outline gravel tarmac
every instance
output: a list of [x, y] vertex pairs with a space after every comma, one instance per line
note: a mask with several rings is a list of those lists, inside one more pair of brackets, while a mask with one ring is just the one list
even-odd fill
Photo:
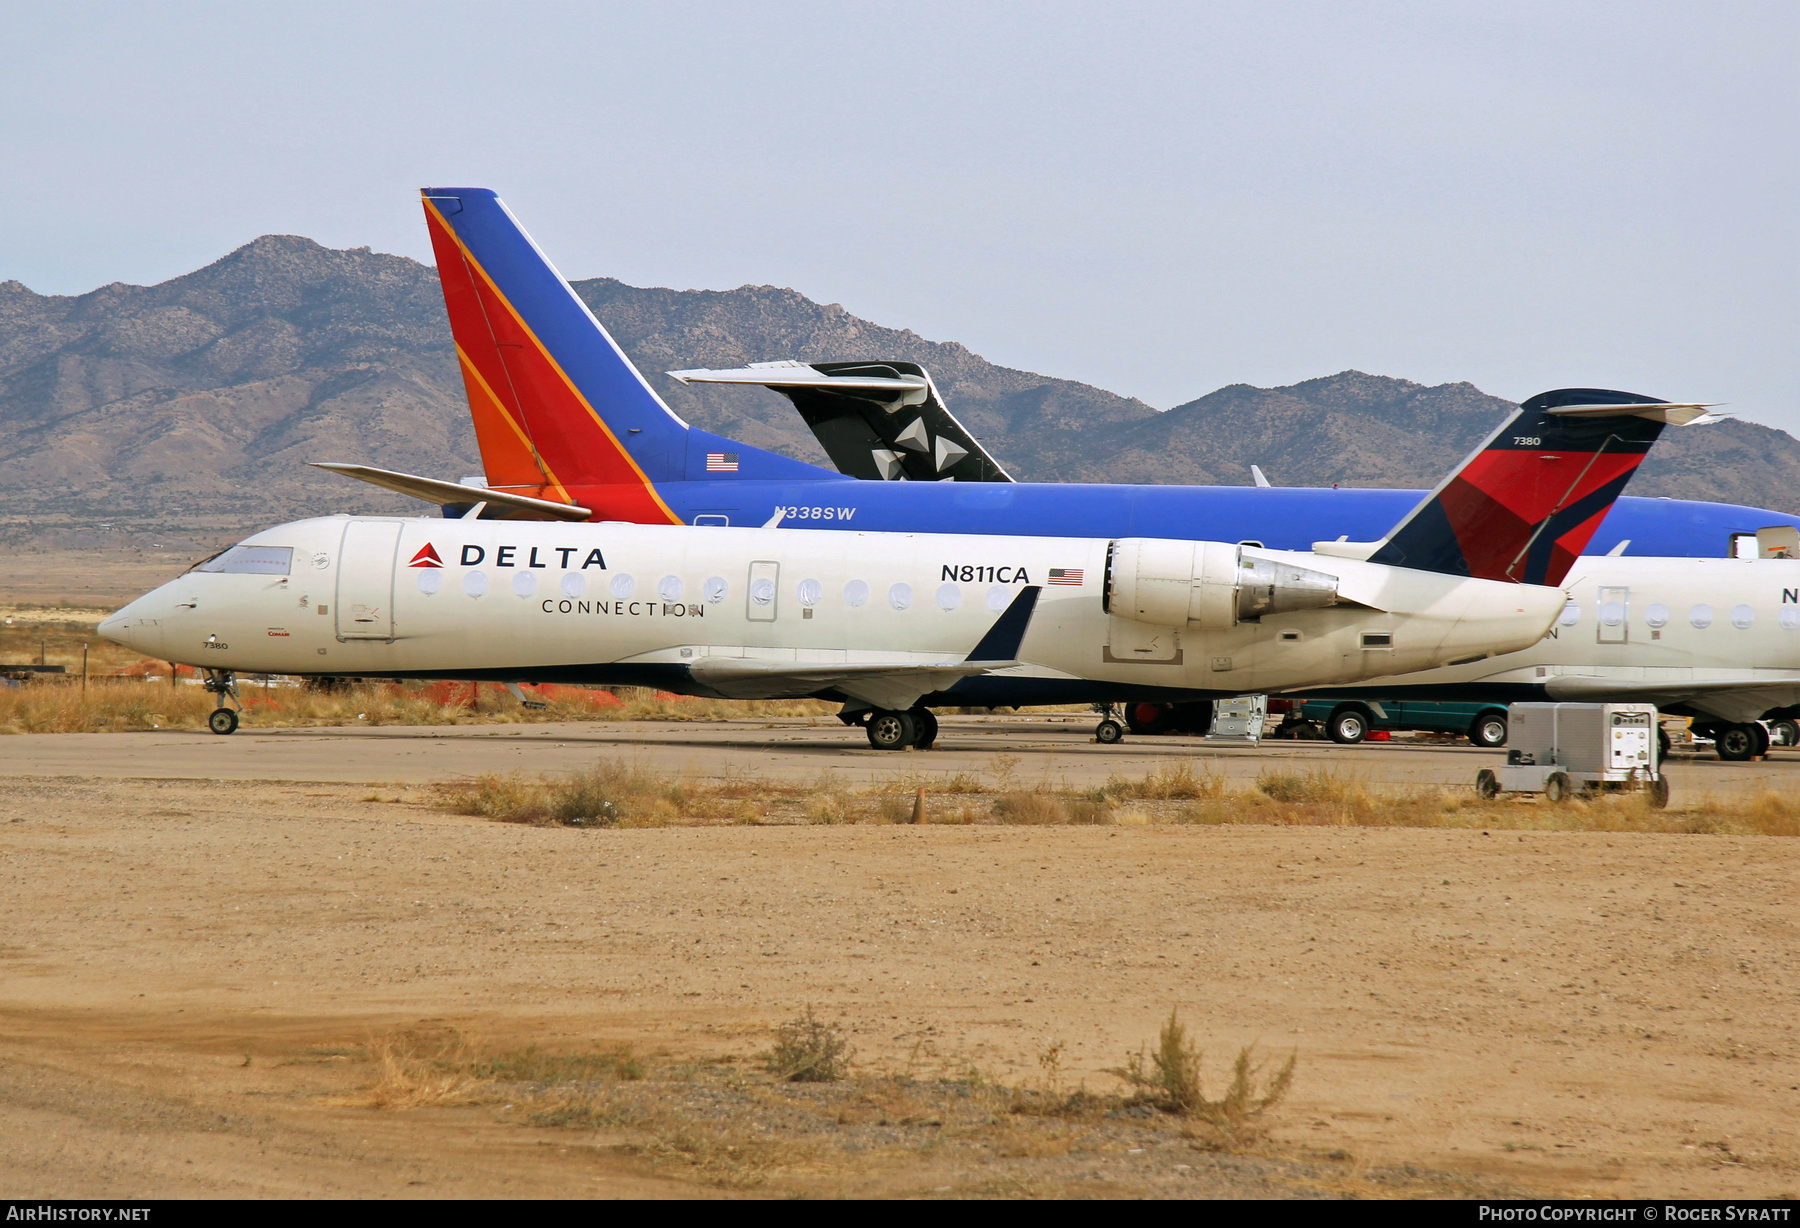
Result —
[[[1107, 1070], [1154, 1035], [1174, 1007], [1207, 1050], [1214, 1083], [1240, 1044], [1298, 1057], [1295, 1088], [1251, 1159], [1112, 1150], [1031, 1162], [1034, 1184], [996, 1184], [1004, 1156], [949, 1172], [923, 1152], [777, 1180], [761, 1193], [1448, 1193], [1507, 1190], [1612, 1197], [1793, 1195], [1800, 1187], [1799, 841], [1783, 838], [1353, 828], [765, 826], [582, 830], [508, 826], [444, 813], [399, 747], [436, 742], [467, 772], [497, 740], [372, 732], [304, 743], [321, 773], [287, 761], [267, 779], [143, 779], [132, 766], [145, 734], [0, 738], [0, 1187], [14, 1197], [287, 1196], [687, 1196], [734, 1192], [660, 1169], [604, 1133], [531, 1128], [492, 1105], [383, 1111], [356, 1105], [369, 1039], [396, 1028], [453, 1027], [489, 1046], [627, 1044], [661, 1062], [750, 1057], [806, 1006], [845, 1025], [864, 1070], [967, 1070], [1030, 1086], [1047, 1047], [1062, 1042], [1064, 1080], [1113, 1089]], [[787, 772], [756, 724], [719, 744]], [[241, 772], [272, 742], [238, 735], [227, 768]], [[226, 740], [183, 735], [165, 744], [197, 759]], [[695, 729], [650, 730], [690, 756]], [[1008, 749], [970, 731], [971, 757]], [[657, 753], [584, 743], [579, 755]], [[1068, 771], [1096, 768], [1069, 738]]]

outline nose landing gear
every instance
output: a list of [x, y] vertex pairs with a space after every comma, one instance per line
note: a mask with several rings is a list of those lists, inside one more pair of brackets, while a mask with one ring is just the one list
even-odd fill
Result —
[[[235, 675], [232, 671], [208, 669], [203, 684], [205, 689], [217, 696], [217, 706], [208, 719], [208, 727], [215, 735], [229, 735], [237, 731], [242, 702], [237, 692]], [[238, 706], [235, 710], [227, 705], [227, 697]]]

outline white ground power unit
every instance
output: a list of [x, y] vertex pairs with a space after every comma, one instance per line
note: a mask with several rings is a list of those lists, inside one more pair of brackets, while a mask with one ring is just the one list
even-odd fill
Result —
[[1267, 695], [1251, 695], [1215, 701], [1213, 721], [1206, 737], [1209, 741], [1237, 742], [1254, 745], [1259, 743], [1262, 737], [1267, 713]]
[[1614, 790], [1646, 790], [1654, 807], [1667, 805], [1667, 782], [1661, 771], [1658, 712], [1653, 705], [1640, 703], [1544, 703], [1514, 703], [1509, 708], [1507, 765], [1496, 769], [1483, 769], [1476, 778], [1477, 793], [1488, 800], [1502, 793], [1541, 793], [1554, 803], [1575, 792], [1590, 793]]

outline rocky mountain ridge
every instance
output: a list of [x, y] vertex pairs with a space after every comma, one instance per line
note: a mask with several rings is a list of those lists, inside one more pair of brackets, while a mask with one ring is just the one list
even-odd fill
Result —
[[[414, 510], [414, 503], [307, 467], [305, 461], [334, 459], [455, 478], [480, 469], [434, 269], [402, 257], [325, 247], [298, 236], [264, 236], [202, 269], [154, 286], [109, 285], [80, 296], [39, 296], [17, 282], [0, 283], [0, 537], [82, 543], [106, 533], [215, 540], [277, 520], [335, 511]], [[754, 285], [723, 292], [639, 288], [601, 277], [575, 286], [676, 412], [705, 428], [821, 464], [824, 456], [784, 399], [760, 389], [680, 386], [663, 371], [774, 359], [906, 358], [929, 367], [952, 409], [1021, 480], [1247, 484], [1252, 462], [1282, 485], [1429, 486], [1512, 407], [1464, 383], [1430, 386], [1352, 371], [1276, 389], [1232, 385], [1166, 411], [1086, 385], [994, 365], [960, 345], [872, 323], [788, 289]], [[1774, 429], [1734, 421], [1667, 435], [1634, 484], [1632, 493], [1714, 499], [1800, 511], [1800, 441]]]

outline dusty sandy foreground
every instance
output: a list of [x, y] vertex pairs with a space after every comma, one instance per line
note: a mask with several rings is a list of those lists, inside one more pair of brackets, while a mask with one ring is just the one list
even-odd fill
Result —
[[[1597, 1195], [1791, 1195], [1800, 1188], [1799, 843], [1795, 839], [1493, 831], [1140, 827], [737, 826], [640, 830], [537, 829], [459, 818], [431, 807], [428, 790], [344, 782], [413, 776], [396, 743], [377, 737], [306, 743], [329, 782], [146, 779], [129, 769], [134, 735], [0, 739], [0, 1187], [8, 1196], [836, 1194], [1420, 1194], [1507, 1191]], [[1154, 1034], [1173, 1006], [1220, 1061], [1246, 1041], [1298, 1056], [1297, 1081], [1266, 1142], [1244, 1156], [1199, 1152], [1172, 1135], [1134, 1141], [1109, 1125], [1058, 1149], [926, 1145], [929, 1123], [870, 1147], [863, 1162], [816, 1158], [725, 1187], [602, 1130], [532, 1125], [504, 1103], [401, 1109], [363, 1107], [370, 1041], [400, 1028], [457, 1029], [482, 1045], [574, 1051], [624, 1041], [659, 1063], [750, 1057], [807, 1004], [849, 1028], [862, 1071], [967, 1071], [1023, 1086], [1042, 1078], [1040, 1054], [1062, 1041], [1064, 1080], [1114, 1088], [1104, 1070]], [[258, 749], [242, 736], [231, 741], [234, 774]], [[179, 735], [191, 756], [215, 754], [207, 735]]]

